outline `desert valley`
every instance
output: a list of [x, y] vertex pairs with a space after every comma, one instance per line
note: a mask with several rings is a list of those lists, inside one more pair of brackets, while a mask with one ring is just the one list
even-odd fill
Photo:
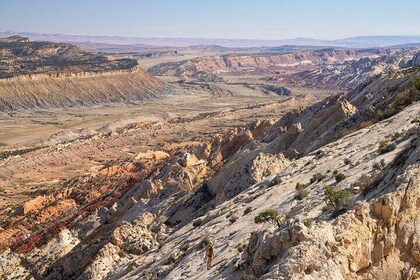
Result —
[[[378, 38], [350, 38], [346, 40], [289, 44], [267, 41], [260, 45], [253, 41], [220, 41], [221, 46], [203, 41], [151, 39], [140, 43], [131, 38], [0, 32], [0, 279], [317, 279], [420, 279], [420, 42], [388, 41], [381, 45]], [[205, 249], [210, 244], [215, 249], [212, 266], [206, 268]]]

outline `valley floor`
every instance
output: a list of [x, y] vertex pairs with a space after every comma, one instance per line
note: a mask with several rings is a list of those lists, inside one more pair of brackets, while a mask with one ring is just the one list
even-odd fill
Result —
[[[0, 115], [0, 154], [4, 160], [0, 162], [0, 189], [0, 207], [11, 206], [36, 196], [58, 186], [70, 178], [99, 170], [112, 161], [122, 162], [149, 149], [176, 147], [208, 140], [214, 133], [222, 133], [228, 129], [260, 119], [276, 118], [293, 109], [307, 106], [321, 100], [334, 92], [316, 89], [293, 87], [291, 96], [282, 96], [264, 93], [257, 89], [253, 89], [240, 84], [212, 83], [200, 83], [182, 84], [174, 83], [172, 95], [130, 104], [112, 104], [90, 108], [83, 107], [29, 112], [18, 112], [10, 116], [6, 114]], [[11, 157], [9, 151], [16, 151]]]

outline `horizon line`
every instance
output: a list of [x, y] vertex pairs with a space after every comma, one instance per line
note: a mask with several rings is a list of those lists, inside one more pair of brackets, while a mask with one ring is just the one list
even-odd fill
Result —
[[188, 39], [211, 40], [242, 40], [265, 41], [271, 41], [292, 40], [301, 39], [323, 41], [333, 41], [342, 40], [361, 37], [420, 37], [420, 35], [381, 35], [356, 35], [348, 37], [344, 37], [332, 39], [322, 39], [310, 37], [293, 37], [277, 39], [248, 38], [231, 38], [209, 37], [167, 37], [163, 36], [161, 37], [157, 36], [153, 37], [131, 36], [112, 35], [108, 35], [71, 33], [51, 33], [45, 32], [23, 31], [13, 31], [8, 30], [4, 31], [0, 31], [0, 33], [13, 33], [17, 35], [26, 33], [30, 34], [45, 35], [58, 35], [75, 36], [98, 37], [106, 37], [127, 38], [150, 39]]

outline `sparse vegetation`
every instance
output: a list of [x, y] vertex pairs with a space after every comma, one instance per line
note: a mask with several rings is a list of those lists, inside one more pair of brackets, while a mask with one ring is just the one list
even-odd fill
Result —
[[315, 182], [319, 182], [323, 180], [326, 176], [320, 173], [315, 173], [317, 174], [314, 174], [310, 180], [310, 184], [314, 183]]
[[192, 223], [193, 227], [198, 227], [202, 225], [202, 221], [203, 222], [201, 218], [194, 220], [193, 225]]
[[420, 122], [420, 117], [418, 116], [417, 116], [413, 118], [411, 122], [411, 123], [415, 123], [419, 124]]
[[349, 165], [347, 164], [351, 164], [351, 160], [349, 158], [345, 158], [344, 160], [344, 164]]
[[230, 223], [233, 223], [237, 221], [238, 217], [234, 214], [232, 214], [229, 218]]
[[304, 220], [303, 224], [308, 228], [310, 228], [312, 225], [312, 219], [310, 218], [308, 218]]
[[389, 140], [385, 139], [380, 141], [379, 142], [379, 149], [380, 149], [386, 146], [389, 142]]
[[384, 154], [396, 149], [397, 145], [393, 142], [391, 143], [390, 143], [382, 147], [379, 147], [378, 151], [380, 154]]
[[246, 215], [253, 211], [253, 208], [249, 206], [250, 207], [247, 207], [244, 211], [244, 215]]
[[344, 206], [351, 194], [348, 190], [344, 189], [345, 190], [339, 190], [335, 191], [332, 186], [326, 186], [324, 189], [325, 200], [326, 206], [335, 210], [338, 210]]
[[366, 174], [362, 174], [359, 178], [354, 184], [353, 186], [355, 187], [358, 192], [362, 192], [364, 193], [371, 185], [373, 181], [374, 178], [371, 173], [371, 175]]
[[14, 156], [23, 155], [30, 152], [35, 151], [39, 149], [43, 148], [45, 147], [32, 147], [34, 148], [21, 149], [17, 150], [7, 151], [0, 152], [0, 160], [6, 159], [9, 157]]
[[395, 132], [391, 137], [391, 140], [394, 141], [398, 140], [402, 135], [403, 134], [399, 132]]
[[305, 185], [299, 182], [296, 184], [296, 185], [295, 189], [298, 190], [305, 188]]
[[276, 210], [272, 209], [267, 209], [262, 212], [259, 213], [254, 219], [255, 223], [259, 224], [269, 222], [271, 221], [276, 223], [279, 227], [280, 225], [280, 218]]
[[309, 191], [307, 190], [305, 185], [300, 183], [297, 183], [296, 186], [296, 199], [301, 200], [306, 197], [309, 193]]
[[246, 248], [246, 244], [242, 243], [240, 243], [237, 245], [237, 249], [239, 253], [242, 253]]
[[335, 178], [336, 182], [339, 182], [345, 179], [346, 177], [343, 173], [339, 172], [335, 175]]

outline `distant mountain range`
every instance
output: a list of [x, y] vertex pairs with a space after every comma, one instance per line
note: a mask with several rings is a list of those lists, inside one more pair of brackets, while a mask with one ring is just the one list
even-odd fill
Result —
[[200, 45], [216, 45], [224, 47], [260, 47], [265, 46], [269, 47], [287, 45], [314, 46], [323, 46], [346, 47], [356, 48], [379, 47], [388, 47], [398, 45], [416, 44], [420, 43], [420, 36], [359, 36], [341, 39], [331, 40], [323, 40], [308, 38], [299, 38], [276, 40], [245, 39], [189, 38], [151, 38], [131, 37], [109, 36], [70, 35], [66, 34], [51, 34], [7, 31], [5, 32], [0, 32], [0, 37], [8, 37], [16, 34], [28, 37], [34, 41], [45, 41], [75, 43], [84, 43], [88, 42], [93, 43], [126, 45], [141, 45], [158, 46], [181, 47]]

